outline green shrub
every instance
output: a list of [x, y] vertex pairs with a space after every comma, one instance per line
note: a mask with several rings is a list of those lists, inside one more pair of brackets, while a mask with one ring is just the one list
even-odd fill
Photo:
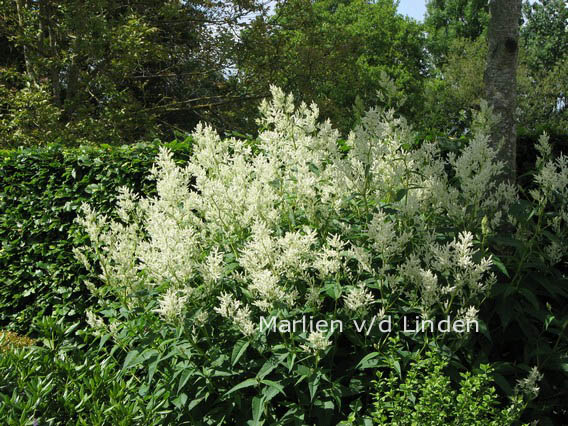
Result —
[[[493, 293], [509, 286], [507, 266], [491, 251], [503, 228], [520, 225], [510, 213], [519, 207], [518, 187], [498, 181], [503, 168], [488, 142], [489, 111], [476, 115], [474, 137], [460, 150], [442, 155], [438, 146], [428, 142], [414, 147], [414, 135], [405, 120], [385, 109], [371, 109], [346, 141], [347, 153], [338, 148], [338, 133], [327, 123], [317, 123], [317, 107], [294, 107], [292, 98], [273, 88], [273, 101], [262, 103], [259, 142], [220, 138], [209, 126], [199, 126], [194, 134], [194, 154], [184, 167], [176, 166], [169, 151], [161, 150], [152, 176], [157, 180], [157, 195], [143, 198], [127, 189], [121, 189], [114, 222], [87, 204], [82, 220], [92, 243], [76, 253], [89, 266], [88, 253], [95, 252], [96, 263], [90, 265], [103, 271], [104, 286], [93, 291], [99, 302], [98, 313], [88, 312], [91, 327], [126, 343], [134, 360], [149, 348], [138, 337], [138, 333], [164, 336], [187, 348], [188, 361], [177, 387], [178, 396], [194, 401], [191, 412], [215, 422], [267, 424], [333, 424], [347, 416], [349, 400], [368, 404], [372, 378], [369, 369], [383, 363], [386, 335], [376, 328], [368, 333], [356, 332], [354, 320], [372, 321], [391, 315], [396, 325], [405, 315], [478, 321], [487, 340], [492, 333], [479, 314]], [[488, 353], [473, 351], [482, 339], [472, 334], [447, 333], [430, 336], [419, 333], [404, 335], [410, 353], [430, 341], [459, 355], [467, 369]], [[346, 324], [342, 331], [302, 329], [289, 333], [285, 325], [305, 318]], [[547, 166], [545, 177], [536, 179], [538, 188], [548, 194], [551, 180], [562, 193], [568, 186], [561, 178], [563, 165]], [[549, 267], [566, 259], [566, 251], [557, 245], [542, 254]], [[260, 329], [263, 317], [280, 321], [274, 332]], [[552, 224], [549, 233], [563, 239], [567, 230]], [[562, 214], [568, 210], [564, 203], [550, 206]], [[187, 189], [194, 177], [196, 191]]]
[[353, 411], [347, 420], [341, 422], [339, 426], [365, 425], [370, 424], [400, 426], [436, 426], [441, 425], [454, 426], [461, 425], [484, 426], [509, 426], [519, 424], [519, 419], [529, 400], [533, 399], [539, 392], [538, 382], [541, 378], [537, 370], [531, 371], [526, 379], [520, 380], [508, 402], [504, 403], [495, 389], [494, 369], [485, 363], [472, 371], [459, 372], [458, 380], [450, 376], [458, 374], [455, 368], [449, 368], [451, 358], [435, 347], [427, 349], [425, 354], [420, 351], [412, 353], [403, 350], [396, 338], [392, 339], [386, 349], [386, 363], [377, 373], [377, 378], [374, 382], [374, 397], [373, 407], [364, 413], [359, 404], [353, 404]]
[[0, 354], [0, 417], [4, 425], [60, 425], [64, 424], [85, 425], [129, 425], [136, 424], [159, 425], [175, 407], [168, 397], [170, 391], [163, 386], [158, 390], [154, 385], [154, 393], [144, 391], [144, 385], [137, 375], [135, 369], [124, 368], [120, 351], [108, 351], [89, 335], [79, 338], [73, 334], [79, 323], [70, 326], [45, 317], [39, 324], [38, 334], [45, 336], [36, 346], [11, 350]]
[[[139, 192], [150, 193], [154, 190], [154, 182], [149, 179], [149, 172], [158, 151], [159, 142], [132, 146], [68, 149], [57, 146], [45, 148], [8, 151], [3, 151], [0, 160], [0, 272], [0, 327], [8, 327], [27, 334], [34, 318], [44, 315], [56, 314], [73, 319], [85, 317], [83, 310], [88, 304], [89, 293], [85, 289], [85, 281], [90, 277], [72, 253], [73, 247], [85, 241], [86, 235], [74, 221], [81, 203], [88, 201], [104, 212], [111, 210], [115, 201], [115, 188], [124, 184]], [[185, 160], [189, 156], [190, 144], [186, 142], [169, 144], [178, 159]]]
[[[475, 115], [473, 136], [454, 147], [415, 142], [415, 135], [404, 119], [387, 109], [371, 109], [345, 142], [329, 124], [317, 122], [317, 107], [294, 107], [292, 98], [273, 88], [274, 101], [261, 104], [261, 133], [256, 141], [219, 137], [209, 126], [199, 126], [194, 134], [190, 162], [177, 164], [170, 149], [161, 149], [147, 179], [155, 181], [155, 192], [121, 187], [114, 198], [117, 208], [109, 212], [86, 202], [79, 220], [85, 231], [74, 253], [92, 276], [99, 276], [104, 285], [91, 285], [86, 320], [90, 326], [63, 346], [87, 355], [96, 374], [109, 365], [118, 389], [129, 411], [122, 414], [127, 421], [153, 423], [156, 406], [163, 407], [163, 421], [173, 424], [336, 424], [357, 407], [368, 413], [376, 393], [375, 371], [383, 373], [381, 397], [400, 400], [399, 385], [415, 387], [436, 404], [448, 404], [438, 390], [461, 387], [482, 398], [478, 414], [497, 421], [508, 411], [499, 409], [489, 381], [489, 371], [453, 382], [420, 373], [420, 366], [403, 380], [407, 362], [426, 347], [452, 354], [452, 370], [473, 372], [475, 366], [491, 363], [496, 371], [491, 374], [503, 393], [516, 397], [512, 383], [532, 372], [522, 383], [529, 391], [544, 372], [539, 398], [529, 405], [521, 420], [541, 419], [549, 423], [564, 416], [562, 396], [566, 389], [566, 269], [568, 229], [568, 163], [565, 156], [554, 157], [545, 136], [537, 147], [540, 154], [529, 190], [499, 181], [503, 166], [488, 143], [489, 110]], [[480, 333], [405, 333], [400, 330], [401, 319], [416, 316], [434, 320], [445, 318], [478, 321]], [[32, 347], [28, 379], [43, 386], [43, 367], [66, 332], [58, 332], [44, 326], [39, 336], [59, 333], [59, 339], [43, 338], [41, 351]], [[285, 325], [309, 317], [327, 322], [342, 320], [344, 330], [301, 329], [289, 333]], [[19, 391], [3, 399], [20, 401], [25, 383], [14, 378], [23, 362], [11, 357], [2, 372]], [[355, 321], [379, 321], [391, 316], [393, 332], [357, 331]], [[31, 408], [11, 405], [4, 413], [7, 418], [35, 413], [32, 405], [43, 403], [29, 389]], [[263, 317], [280, 321], [274, 332], [258, 329]], [[451, 415], [473, 416], [474, 405], [465, 402]], [[53, 391], [54, 402], [44, 411], [75, 398]], [[389, 336], [397, 335], [404, 350], [389, 353]], [[90, 372], [83, 378], [63, 380], [72, 389], [81, 389]], [[394, 368], [400, 381], [391, 383], [384, 372]], [[441, 360], [424, 362], [441, 373]], [[85, 414], [101, 412], [100, 406], [92, 405]], [[463, 391], [452, 394], [459, 406]], [[150, 411], [140, 411], [150, 397]]]
[[516, 395], [508, 407], [502, 407], [491, 376], [493, 370], [489, 365], [481, 364], [477, 373], [466, 372], [462, 373], [458, 389], [454, 389], [450, 378], [444, 371], [449, 362], [440, 355], [429, 352], [424, 357], [420, 357], [412, 363], [405, 377], [400, 377], [396, 369], [391, 369], [388, 375], [380, 371], [377, 375], [374, 409], [372, 415], [375, 424], [398, 426], [435, 426], [442, 425], [495, 426], [512, 426], [519, 418], [525, 404], [522, 395]]

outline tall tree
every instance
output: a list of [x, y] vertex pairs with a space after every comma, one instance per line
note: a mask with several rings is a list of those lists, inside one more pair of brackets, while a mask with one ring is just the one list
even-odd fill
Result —
[[549, 70], [568, 55], [568, 3], [564, 0], [541, 0], [529, 2], [525, 0], [523, 6], [523, 25], [521, 28], [521, 36], [522, 46], [526, 51], [526, 60], [528, 65], [533, 69], [539, 71], [543, 68]]
[[427, 0], [426, 7], [425, 25], [428, 36], [428, 49], [431, 53], [434, 64], [438, 66], [447, 62], [452, 46], [454, 39], [460, 39], [474, 41], [482, 35], [487, 28], [489, 18], [488, 9], [488, 0]]
[[520, 114], [520, 129], [523, 133], [536, 136], [545, 130], [553, 136], [553, 140], [568, 140], [568, 30], [568, 5], [565, 0], [539, 0], [532, 3], [525, 1], [523, 8], [523, 24], [521, 28], [521, 55], [519, 59], [519, 78], [518, 99]]
[[[431, 58], [429, 72], [430, 76], [425, 83], [425, 110], [420, 124], [423, 128], [441, 132], [445, 134], [449, 131], [460, 134], [471, 126], [471, 115], [466, 112], [478, 105], [481, 98], [485, 98], [483, 73], [478, 71], [485, 68], [487, 60], [487, 28], [489, 20], [489, 0], [431, 0], [427, 3], [428, 9], [425, 24], [428, 35], [427, 44]], [[568, 44], [568, 3], [564, 0], [523, 0], [519, 45], [516, 97], [519, 140], [538, 137], [544, 130], [551, 135], [553, 141], [565, 141], [568, 137]], [[526, 146], [518, 149], [518, 156], [526, 156], [530, 147]], [[520, 158], [519, 165], [525, 161]]]
[[516, 178], [516, 122], [515, 118], [516, 98], [516, 79], [519, 45], [519, 32], [521, 12], [521, 0], [490, 0], [490, 16], [488, 32], [488, 54], [484, 78], [486, 99], [493, 108], [494, 112], [498, 114], [500, 119], [491, 132], [492, 143], [499, 149], [500, 157], [506, 164], [507, 179], [513, 182]]
[[0, 0], [0, 49], [11, 51], [12, 59], [9, 66], [0, 69], [0, 97], [0, 143], [15, 145], [53, 141], [123, 143], [160, 136], [168, 138], [173, 136], [173, 129], [188, 131], [200, 120], [212, 121], [223, 129], [225, 116], [221, 108], [245, 98], [227, 72], [234, 64], [234, 49], [239, 42], [238, 33], [250, 14], [263, 13], [264, 8], [260, 0], [239, 0], [219, 2], [204, 0], [133, 0], [126, 2], [107, 0]]
[[382, 76], [386, 75], [395, 81], [398, 90], [409, 98], [404, 114], [411, 115], [419, 104], [424, 72], [424, 38], [421, 24], [397, 13], [397, 2], [393, 0], [286, 0], [278, 3], [273, 16], [266, 20], [258, 19], [253, 25], [264, 30], [253, 33], [245, 32], [243, 36], [250, 48], [243, 53], [239, 66], [244, 78], [260, 93], [270, 84], [275, 84], [308, 103], [313, 101], [319, 106], [323, 117], [329, 118], [345, 133], [351, 128], [359, 111], [377, 103], [377, 90], [381, 89]]

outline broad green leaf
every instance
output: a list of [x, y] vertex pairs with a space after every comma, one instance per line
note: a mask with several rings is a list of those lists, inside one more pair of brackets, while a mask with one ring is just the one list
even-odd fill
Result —
[[507, 277], [510, 278], [510, 276], [505, 266], [500, 259], [496, 255], [492, 255], [492, 261], [495, 266]]
[[378, 352], [371, 352], [362, 358], [360, 362], [358, 363], [356, 367], [357, 369], [361, 369], [370, 368], [375, 366], [375, 364], [373, 364], [369, 363], [369, 361], [379, 356], [381, 354]]
[[269, 386], [276, 389], [279, 392], [285, 395], [283, 386], [281, 384], [271, 380], [263, 379], [264, 380], [260, 380], [260, 382]]
[[176, 398], [171, 402], [179, 409], [182, 409], [183, 405], [184, 407], [188, 399], [188, 396], [184, 393], [182, 393]]
[[249, 345], [249, 341], [244, 340], [240, 340], [234, 345], [231, 358], [231, 362], [232, 366], [235, 366], [236, 364], [245, 352]]
[[252, 415], [253, 425], [258, 425], [262, 424], [260, 422], [264, 409], [265, 402], [264, 398], [256, 397], [254, 397], [252, 401]]
[[224, 396], [227, 396], [232, 393], [238, 390], [253, 386], [255, 386], [259, 384], [258, 380], [254, 378], [250, 379], [248, 379], [238, 384], [226, 392]]
[[191, 376], [194, 371], [192, 368], [186, 368], [181, 372], [177, 391], [178, 394], [185, 385]]
[[137, 350], [131, 350], [127, 355], [124, 361], [123, 365], [122, 370], [126, 370], [131, 367], [135, 365], [139, 362], [139, 351]]

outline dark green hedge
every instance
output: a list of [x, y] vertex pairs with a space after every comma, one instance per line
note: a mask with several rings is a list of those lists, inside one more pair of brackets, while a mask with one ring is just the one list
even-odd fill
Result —
[[[149, 194], [155, 190], [155, 183], [149, 180], [149, 172], [161, 143], [156, 142], [120, 147], [83, 147], [69, 150], [59, 146], [13, 151], [0, 151], [0, 328], [10, 328], [22, 333], [28, 333], [32, 322], [37, 316], [54, 314], [74, 319], [82, 315], [89, 301], [84, 281], [89, 278], [85, 269], [74, 257], [72, 248], [85, 242], [86, 235], [74, 221], [82, 202], [88, 202], [102, 212], [111, 213], [118, 187], [125, 185], [138, 192]], [[172, 150], [176, 159], [183, 161], [189, 158], [191, 143], [189, 139], [182, 142], [175, 141], [165, 145]]]

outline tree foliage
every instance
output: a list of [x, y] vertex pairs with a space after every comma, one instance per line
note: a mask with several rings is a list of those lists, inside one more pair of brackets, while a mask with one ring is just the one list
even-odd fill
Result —
[[[448, 131], [454, 135], [467, 130], [472, 118], [467, 114], [468, 108], [477, 107], [484, 94], [483, 70], [486, 66], [487, 44], [487, 1], [451, 1], [433, 0], [428, 3], [428, 13], [425, 20], [429, 58], [429, 77], [425, 82], [424, 109], [420, 126], [425, 130]], [[532, 144], [543, 130], [554, 136], [555, 141], [566, 139], [566, 129], [568, 122], [566, 106], [566, 82], [568, 78], [568, 60], [566, 56], [568, 41], [568, 9], [564, 1], [541, 1], [523, 3], [519, 42], [519, 55], [517, 77], [517, 121], [521, 137]], [[524, 156], [528, 148], [522, 144], [519, 148]]]
[[223, 114], [214, 108], [240, 99], [244, 96], [227, 77], [226, 70], [230, 67], [238, 30], [244, 18], [251, 12], [262, 12], [262, 7], [253, 0], [230, 2], [144, 0], [119, 3], [107, 0], [82, 1], [18, 0], [0, 2], [0, 48], [7, 54], [2, 61], [0, 73], [0, 89], [2, 93], [2, 133], [4, 144], [13, 145], [44, 143], [58, 139], [64, 142], [129, 142], [159, 134], [172, 133], [173, 129], [190, 130], [198, 120], [206, 118], [223, 126]]
[[483, 73], [479, 71], [485, 64], [487, 53], [487, 40], [482, 36], [473, 41], [463, 38], [455, 38], [448, 44], [446, 57], [446, 61], [435, 68], [432, 76], [426, 80], [424, 90], [424, 113], [421, 118], [420, 125], [424, 130], [431, 129], [447, 129], [452, 136], [463, 134], [471, 124], [471, 111], [479, 107], [483, 94]]
[[425, 26], [428, 33], [428, 48], [432, 55], [431, 57], [435, 64], [439, 64], [451, 61], [447, 56], [451, 50], [451, 46], [455, 39], [463, 39], [472, 41], [478, 39], [486, 30], [489, 21], [488, 0], [428, 0], [426, 4], [427, 12], [425, 18]]
[[376, 92], [380, 89], [385, 75], [395, 80], [399, 93], [409, 98], [407, 113], [417, 112], [425, 68], [423, 44], [424, 40], [420, 24], [397, 13], [397, 2], [390, 0], [371, 2], [360, 0], [345, 1], [333, 0], [292, 0], [277, 3], [274, 15], [267, 19], [258, 18], [252, 26], [259, 31], [248, 31], [244, 35], [248, 48], [239, 65], [246, 79], [257, 82], [256, 91], [265, 91], [270, 84], [275, 84], [299, 96], [306, 102], [317, 102], [324, 118], [331, 118], [342, 131], [349, 130], [363, 110], [377, 102]]
[[524, 24], [521, 28], [521, 46], [522, 50], [521, 65], [520, 95], [519, 99], [521, 115], [520, 122], [525, 130], [531, 134], [536, 134], [543, 130], [556, 135], [562, 135], [566, 137], [568, 124], [567, 94], [568, 70], [568, 8], [566, 2], [559, 0], [537, 1], [533, 4], [526, 2], [523, 7]]

